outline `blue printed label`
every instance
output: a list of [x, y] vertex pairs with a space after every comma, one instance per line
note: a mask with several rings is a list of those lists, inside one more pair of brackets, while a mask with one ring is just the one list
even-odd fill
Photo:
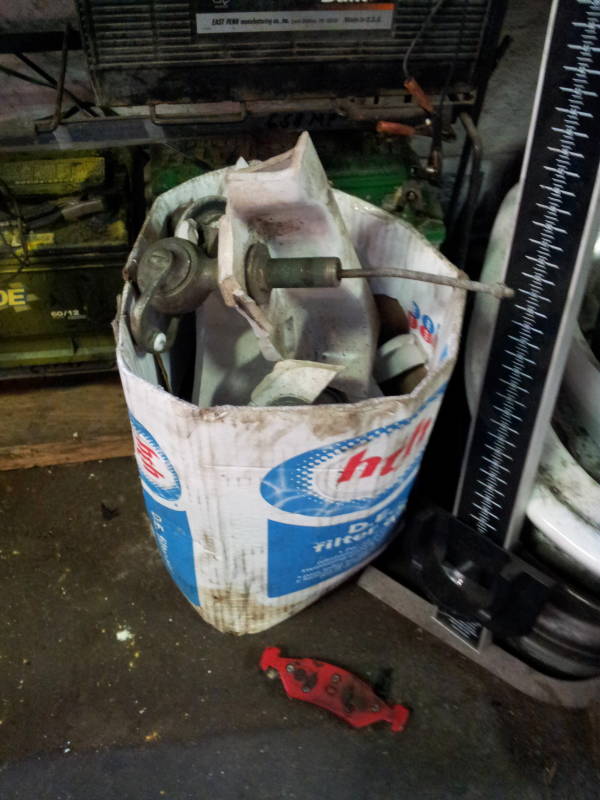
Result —
[[177, 473], [168, 458], [152, 435], [140, 422], [130, 415], [130, 420], [134, 436], [135, 455], [141, 479], [144, 485], [162, 499], [175, 502], [181, 495], [181, 486]]
[[373, 508], [395, 493], [406, 483], [422, 453], [435, 417], [435, 408], [428, 413], [427, 409], [443, 394], [445, 384], [433, 394], [413, 415], [355, 437], [337, 442], [302, 453], [287, 460], [269, 471], [261, 483], [261, 494], [269, 504], [284, 511], [311, 517], [326, 517], [343, 515]]
[[406, 487], [388, 506], [360, 520], [320, 527], [293, 525], [270, 520], [268, 524], [268, 597], [277, 597], [299, 591], [344, 573], [365, 562], [392, 538], [394, 526], [404, 509], [414, 478], [414, 474]]
[[193, 542], [186, 512], [174, 510], [158, 502], [147, 492], [143, 491], [145, 503], [155, 537], [163, 559], [173, 579], [186, 598], [195, 605], [200, 605], [196, 580], [194, 564]]

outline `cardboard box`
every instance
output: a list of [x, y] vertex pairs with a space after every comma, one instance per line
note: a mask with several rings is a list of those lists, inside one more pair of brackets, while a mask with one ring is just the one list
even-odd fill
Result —
[[[370, 281], [373, 292], [397, 298], [409, 315], [410, 325], [428, 355], [428, 374], [409, 396], [377, 397], [350, 404], [268, 408], [222, 405], [201, 409], [161, 389], [153, 357], [136, 350], [128, 328], [128, 314], [134, 298], [131, 284], [124, 288], [116, 327], [118, 364], [130, 415], [144, 499], [160, 551], [175, 582], [203, 618], [221, 631], [239, 634], [259, 632], [298, 612], [367, 564], [385, 548], [404, 509], [457, 355], [465, 292], [447, 287], [404, 280], [375, 278]], [[408, 224], [367, 203], [335, 190], [332, 194], [362, 266], [398, 266], [454, 276], [457, 270]], [[157, 198], [130, 257], [135, 260], [149, 243], [161, 237], [167, 215], [186, 202], [206, 195], [225, 194], [227, 169], [190, 180]]]

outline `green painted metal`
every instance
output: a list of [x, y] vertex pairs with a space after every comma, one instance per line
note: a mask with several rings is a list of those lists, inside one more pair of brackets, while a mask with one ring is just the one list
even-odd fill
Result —
[[[398, 188], [422, 173], [420, 161], [407, 139], [402, 138], [388, 139], [370, 132], [347, 132], [315, 132], [312, 137], [322, 162], [334, 187], [379, 206], [387, 206]], [[292, 147], [297, 137], [295, 133], [283, 135], [279, 132], [273, 132], [258, 141], [250, 135], [236, 137], [235, 143], [225, 142], [217, 137], [207, 137], [178, 144], [178, 149], [155, 147], [152, 153], [150, 186], [153, 197], [190, 178], [232, 163], [239, 154], [248, 160], [257, 159], [263, 160]], [[443, 215], [436, 188], [426, 181], [420, 180], [422, 201], [420, 210], [406, 204], [397, 214], [419, 230], [437, 248], [445, 238]]]

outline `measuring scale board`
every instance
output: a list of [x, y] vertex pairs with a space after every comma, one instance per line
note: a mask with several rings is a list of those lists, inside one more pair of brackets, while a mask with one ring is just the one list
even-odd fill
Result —
[[[520, 532], [576, 322], [598, 226], [600, 133], [600, 0], [555, 0], [552, 7], [521, 178], [522, 187], [515, 231], [504, 280], [515, 292], [514, 300], [502, 301], [492, 339], [478, 410], [472, 424], [454, 512], [457, 517], [499, 545], [509, 548]], [[479, 623], [455, 618], [438, 610], [436, 619], [464, 642], [478, 649], [487, 643], [489, 634]]]

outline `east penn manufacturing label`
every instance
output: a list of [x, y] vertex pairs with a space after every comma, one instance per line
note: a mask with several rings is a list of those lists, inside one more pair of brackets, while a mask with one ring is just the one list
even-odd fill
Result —
[[11, 307], [17, 309], [25, 309], [28, 304], [27, 289], [22, 285], [16, 285], [15, 285], [0, 289], [0, 309]]
[[196, 26], [198, 35], [317, 31], [342, 31], [391, 30], [393, 23], [395, 2], [372, 2], [368, 0], [298, 0], [288, 0], [282, 4], [279, 0], [197, 0]]

